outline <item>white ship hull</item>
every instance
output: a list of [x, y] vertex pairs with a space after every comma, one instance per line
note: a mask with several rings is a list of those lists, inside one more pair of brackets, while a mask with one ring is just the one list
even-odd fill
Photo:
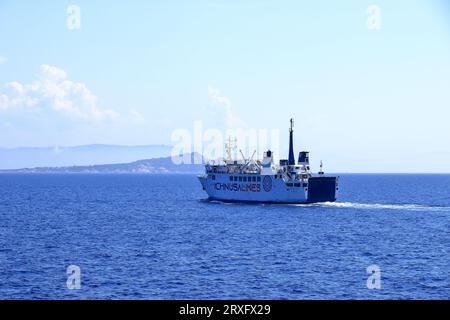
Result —
[[[336, 200], [337, 180], [335, 177], [319, 177], [295, 183], [286, 182], [278, 176], [251, 175], [239, 174], [234, 175], [226, 174], [211, 174], [198, 177], [210, 200], [215, 200], [227, 202], [248, 202], [271, 203], [301, 203], [324, 202], [332, 202]], [[234, 182], [234, 177], [246, 177], [247, 182], [239, 181]], [[317, 189], [318, 181], [320, 186], [320, 190]], [[314, 183], [310, 185], [310, 181], [314, 179]], [[256, 181], [252, 181], [254, 177]], [[310, 187], [313, 188], [310, 192]]]

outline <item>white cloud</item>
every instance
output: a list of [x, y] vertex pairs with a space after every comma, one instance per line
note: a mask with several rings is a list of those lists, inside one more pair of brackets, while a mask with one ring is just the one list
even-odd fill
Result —
[[132, 122], [139, 124], [145, 123], [145, 118], [140, 112], [133, 108], [129, 110], [129, 115]]
[[7, 62], [7, 58], [3, 56], [0, 56], [0, 65], [6, 63]]
[[234, 113], [231, 102], [229, 98], [221, 94], [219, 90], [209, 85], [208, 90], [209, 95], [213, 102], [216, 108], [214, 116], [218, 117], [222, 117], [226, 124], [227, 128], [231, 129], [242, 128], [246, 127], [246, 123], [238, 116]]
[[65, 71], [53, 66], [46, 65], [42, 65], [35, 81], [30, 84], [22, 84], [18, 82], [11, 82], [5, 85], [3, 89], [0, 89], [0, 110], [20, 109], [24, 110], [34, 108], [47, 109], [50, 111], [62, 114], [75, 120], [92, 121], [97, 121], [116, 118], [120, 115], [113, 110], [98, 108], [96, 102], [97, 98], [91, 92], [84, 83], [75, 82], [67, 79], [67, 75]]
[[67, 76], [66, 72], [63, 70], [53, 66], [45, 65], [41, 65], [41, 74], [45, 76], [45, 78], [56, 81], [60, 81], [64, 80]]

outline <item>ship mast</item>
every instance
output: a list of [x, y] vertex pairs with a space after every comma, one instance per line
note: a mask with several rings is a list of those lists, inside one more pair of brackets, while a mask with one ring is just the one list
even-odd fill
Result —
[[236, 151], [236, 145], [237, 139], [230, 136], [228, 139], [228, 141], [225, 145], [225, 147], [227, 155], [227, 160], [228, 162], [232, 162], [233, 160], [233, 153], [237, 152]]
[[294, 121], [291, 117], [290, 122], [290, 128], [289, 132], [290, 136], [289, 147], [289, 157], [288, 164], [291, 165], [295, 165], [295, 159], [293, 147], [293, 133]]
[[323, 167], [323, 163], [321, 159], [320, 164], [320, 169], [319, 173], [320, 175], [324, 175]]

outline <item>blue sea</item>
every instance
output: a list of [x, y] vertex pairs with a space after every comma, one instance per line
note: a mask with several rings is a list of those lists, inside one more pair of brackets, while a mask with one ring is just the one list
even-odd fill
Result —
[[[0, 175], [0, 299], [450, 299], [450, 175], [345, 175], [341, 176], [341, 185], [337, 203], [305, 205], [270, 205], [228, 204], [207, 201], [199, 183], [194, 175]], [[67, 284], [67, 268], [71, 265], [80, 266], [80, 290], [69, 290]], [[367, 266], [379, 266], [380, 289], [369, 289]]]

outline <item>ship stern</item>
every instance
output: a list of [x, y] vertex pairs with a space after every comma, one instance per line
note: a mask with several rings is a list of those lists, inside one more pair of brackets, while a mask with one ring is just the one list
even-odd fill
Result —
[[309, 203], [328, 202], [335, 202], [337, 195], [338, 188], [339, 190], [338, 183], [339, 177], [333, 176], [320, 176], [318, 177], [313, 177], [309, 178], [308, 197], [307, 199]]

